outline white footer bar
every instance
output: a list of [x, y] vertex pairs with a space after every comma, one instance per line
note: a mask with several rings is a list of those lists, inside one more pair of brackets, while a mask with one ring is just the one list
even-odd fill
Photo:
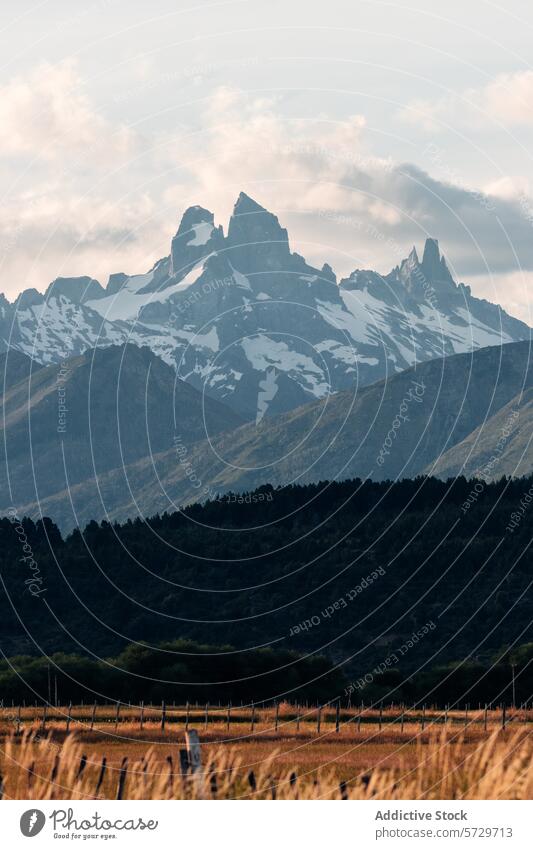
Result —
[[37, 802], [34, 807], [30, 802], [5, 800], [0, 803], [2, 845], [44, 847], [76, 844], [133, 847], [211, 847], [215, 849], [284, 849], [291, 846], [301, 849], [338, 845], [346, 849], [366, 849], [370, 847], [447, 847], [502, 846], [517, 849], [529, 849], [533, 844], [531, 827], [533, 802], [481, 801], [474, 802], [284, 801], [272, 802], [236, 801], [123, 801]]

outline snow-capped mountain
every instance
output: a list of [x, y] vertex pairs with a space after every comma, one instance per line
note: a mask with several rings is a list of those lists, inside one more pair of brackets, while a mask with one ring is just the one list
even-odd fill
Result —
[[255, 421], [357, 384], [364, 386], [427, 359], [530, 338], [530, 328], [495, 305], [473, 297], [469, 287], [454, 281], [434, 239], [427, 239], [421, 262], [414, 248], [407, 259], [385, 276], [369, 270], [357, 270], [339, 282], [329, 264], [315, 269], [289, 247], [288, 235], [276, 217], [242, 192], [236, 203], [226, 233], [215, 223], [213, 214], [197, 205], [186, 210], [168, 254], [147, 273], [135, 276], [112, 274], [105, 289], [91, 277], [57, 278], [43, 294], [26, 289], [12, 305], [0, 295], [0, 351], [13, 347], [45, 365], [90, 348], [128, 342], [147, 347], [177, 370], [178, 376]]

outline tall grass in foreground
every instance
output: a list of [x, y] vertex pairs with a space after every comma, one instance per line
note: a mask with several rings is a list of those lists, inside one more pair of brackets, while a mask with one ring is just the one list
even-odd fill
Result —
[[396, 800], [437, 799], [530, 799], [533, 791], [532, 737], [523, 731], [506, 734], [496, 732], [473, 748], [445, 731], [439, 732], [429, 744], [415, 743], [417, 750], [416, 767], [409, 766], [400, 759], [399, 766], [374, 770], [340, 783], [326, 765], [321, 771], [300, 775], [290, 769], [281, 773], [275, 769], [275, 751], [253, 772], [242, 766], [242, 759], [234, 747], [222, 746], [210, 752], [199, 772], [181, 775], [178, 757], [169, 756], [163, 766], [156, 760], [154, 747], [149, 748], [143, 757], [135, 761], [124, 758], [120, 767], [109, 768], [107, 758], [92, 760], [75, 734], [68, 734], [62, 744], [31, 731], [7, 737], [0, 758], [1, 786], [4, 799], [67, 800], [116, 798], [129, 799], [376, 799]]

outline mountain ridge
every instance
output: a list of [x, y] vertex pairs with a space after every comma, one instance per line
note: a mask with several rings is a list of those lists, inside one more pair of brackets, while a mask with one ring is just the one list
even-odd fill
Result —
[[[433, 474], [446, 479], [453, 461], [453, 475], [482, 473], [484, 467], [474, 464], [463, 469], [459, 462], [465, 444], [476, 445], [477, 435], [492, 432], [494, 444], [511, 411], [517, 409], [523, 440], [530, 439], [533, 377], [530, 342], [484, 348], [472, 354], [461, 354], [424, 363], [367, 387], [344, 391], [269, 418], [242, 424], [180, 447], [178, 454], [171, 434], [167, 435], [168, 445], [119, 468], [104, 469], [97, 479], [80, 480], [67, 490], [49, 488], [39, 502], [19, 501], [20, 511], [36, 517], [42, 511], [65, 528], [105, 517], [118, 521], [172, 511], [184, 505], [216, 498], [230, 491], [250, 491], [265, 485], [273, 486], [355, 478], [379, 480], [395, 480]], [[526, 451], [520, 467], [513, 467], [514, 437], [508, 436], [492, 470], [492, 477], [533, 473], [532, 452]]]
[[93, 277], [58, 278], [48, 286], [44, 295], [34, 290], [23, 291], [12, 305], [0, 295], [0, 349], [16, 349], [45, 365], [93, 348], [129, 343], [148, 348], [177, 372], [178, 377], [223, 403], [248, 420], [256, 419], [265, 380], [277, 389], [263, 409], [267, 418], [355, 385], [366, 386], [425, 360], [531, 338], [531, 328], [487, 301], [473, 297], [468, 286], [454, 281], [436, 239], [427, 238], [421, 262], [416, 249], [387, 275], [359, 268], [340, 281], [326, 262], [320, 270], [291, 250], [288, 233], [275, 215], [241, 191], [234, 207], [226, 234], [209, 210], [199, 206], [188, 207], [172, 240], [169, 255], [157, 261], [149, 272], [137, 275], [111, 274], [105, 290]]

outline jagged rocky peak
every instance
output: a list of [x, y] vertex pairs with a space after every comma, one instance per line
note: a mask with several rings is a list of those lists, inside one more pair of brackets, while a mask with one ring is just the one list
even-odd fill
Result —
[[324, 263], [322, 267], [321, 272], [322, 277], [329, 280], [334, 283], [338, 282], [337, 281], [336, 275], [329, 263]]
[[104, 289], [98, 281], [88, 276], [82, 276], [78, 277], [59, 277], [52, 281], [46, 290], [44, 297], [47, 300], [52, 297], [58, 297], [63, 296], [74, 303], [79, 304], [102, 297], [106, 294]]
[[170, 274], [174, 277], [184, 277], [194, 264], [211, 253], [219, 249], [223, 241], [223, 232], [221, 227], [215, 226], [213, 213], [196, 204], [188, 208], [183, 215], [178, 230], [171, 243], [171, 259]]
[[340, 283], [340, 287], [349, 291], [366, 290], [371, 290], [382, 283], [383, 279], [377, 272], [365, 269], [356, 269], [346, 278], [341, 279]]
[[106, 295], [112, 295], [117, 293], [123, 286], [129, 278], [125, 273], [121, 272], [118, 272], [110, 274], [107, 285], [105, 291]]
[[430, 281], [437, 282], [454, 283], [452, 276], [447, 266], [444, 256], [441, 256], [439, 248], [438, 240], [432, 238], [428, 238], [425, 244], [421, 268], [423, 272]]
[[390, 279], [396, 278], [401, 282], [409, 294], [416, 299], [427, 299], [428, 293], [433, 289], [450, 294], [456, 291], [457, 287], [450, 273], [444, 258], [440, 253], [438, 241], [432, 238], [428, 238], [425, 243], [422, 262], [420, 262], [415, 246], [408, 257], [389, 275]]
[[414, 245], [406, 261], [407, 266], [413, 268], [419, 265], [419, 260], [417, 251]]
[[22, 310], [44, 303], [44, 296], [34, 288], [29, 288], [20, 293], [15, 302], [16, 308], [18, 310]]
[[233, 213], [230, 219], [226, 243], [229, 261], [242, 272], [277, 271], [287, 270], [291, 257], [287, 230], [280, 225], [277, 217], [268, 211], [245, 193], [241, 192], [234, 207]]
[[385, 277], [374, 271], [366, 269], [357, 269], [351, 273], [349, 277], [341, 280], [339, 285], [341, 289], [356, 292], [366, 292], [374, 298], [381, 301], [389, 306], [397, 307], [399, 303], [398, 293], [398, 268], [390, 276]]

